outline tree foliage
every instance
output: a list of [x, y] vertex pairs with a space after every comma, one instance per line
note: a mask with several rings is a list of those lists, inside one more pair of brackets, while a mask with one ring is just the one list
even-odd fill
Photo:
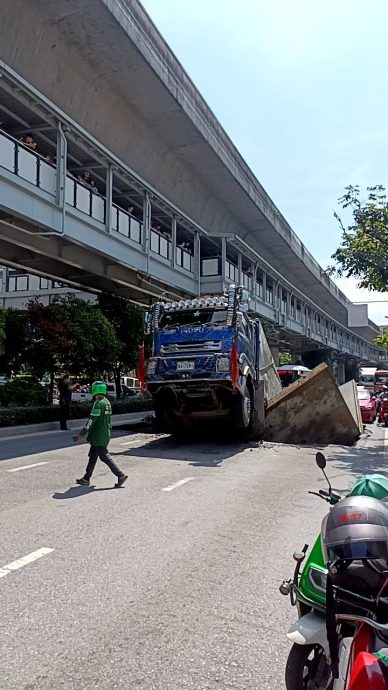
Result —
[[292, 356], [290, 352], [280, 352], [279, 355], [279, 366], [281, 366], [291, 364], [292, 358]]
[[114, 329], [119, 343], [115, 371], [115, 378], [118, 391], [120, 391], [120, 374], [136, 368], [138, 361], [139, 345], [144, 341], [144, 311], [140, 308], [132, 303], [115, 295], [106, 293], [99, 294], [98, 302], [99, 307]]
[[387, 350], [388, 350], [388, 333], [382, 333], [374, 339], [374, 343], [378, 346]]
[[0, 309], [0, 355], [1, 357], [4, 353], [5, 347], [5, 311], [4, 309]]
[[28, 305], [28, 327], [31, 337], [26, 356], [29, 367], [40, 377], [45, 370], [55, 371], [60, 367], [64, 367], [74, 373], [85, 373], [91, 376], [101, 375], [110, 371], [115, 367], [119, 348], [119, 343], [114, 330], [110, 323], [97, 307], [70, 294], [65, 296], [56, 297], [49, 305], [44, 305], [37, 300], [30, 301]]
[[0, 358], [0, 370], [9, 376], [11, 373], [18, 374], [25, 363], [25, 357], [29, 339], [29, 335], [27, 329], [27, 314], [19, 310], [10, 308], [5, 310], [4, 323], [4, 337], [3, 352]]
[[341, 245], [332, 256], [336, 264], [328, 269], [328, 274], [357, 278], [360, 287], [378, 291], [388, 291], [388, 205], [385, 188], [380, 185], [367, 188], [367, 198], [362, 200], [359, 186], [348, 186], [344, 194], [338, 201], [342, 208], [350, 210], [352, 217], [351, 223], [346, 226], [337, 213], [333, 214], [339, 223], [342, 234]]

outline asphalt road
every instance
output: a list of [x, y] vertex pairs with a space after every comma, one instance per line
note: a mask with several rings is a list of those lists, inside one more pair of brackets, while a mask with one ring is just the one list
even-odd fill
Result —
[[[197, 444], [179, 446], [168, 438], [143, 434], [116, 433], [110, 448], [120, 466], [130, 475], [123, 489], [113, 489], [114, 479], [104, 465], [98, 464], [91, 488], [75, 486], [74, 481], [85, 469], [87, 445], [75, 446], [69, 434], [52, 432], [0, 441], [0, 686], [2, 690], [112, 690], [116, 688], [156, 690], [259, 690], [284, 688], [284, 668], [289, 646], [284, 633], [296, 614], [277, 589], [283, 578], [292, 575], [292, 551], [315, 538], [327, 504], [306, 492], [325, 487], [325, 482], [314, 462], [315, 449], [266, 444], [262, 446]], [[335, 489], [348, 489], [355, 474], [385, 470], [384, 443], [385, 429], [377, 428], [355, 448], [328, 447], [328, 473]]]

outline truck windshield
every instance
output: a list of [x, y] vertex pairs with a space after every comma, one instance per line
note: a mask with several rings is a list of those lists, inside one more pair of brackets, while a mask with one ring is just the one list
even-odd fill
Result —
[[160, 320], [159, 327], [163, 328], [184, 326], [209, 324], [218, 325], [226, 325], [226, 310], [204, 309], [199, 310], [181, 311], [170, 313], [164, 313]]

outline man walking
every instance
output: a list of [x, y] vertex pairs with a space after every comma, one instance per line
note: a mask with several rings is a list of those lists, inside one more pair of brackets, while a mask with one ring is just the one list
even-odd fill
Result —
[[67, 374], [61, 378], [58, 383], [59, 398], [60, 412], [60, 429], [68, 431], [67, 422], [70, 415], [70, 405], [73, 391], [79, 389], [79, 384], [71, 385], [69, 376]]
[[92, 395], [94, 399], [94, 404], [87, 422], [84, 428], [74, 437], [74, 441], [81, 441], [86, 436], [89, 443], [90, 443], [89, 460], [84, 476], [76, 481], [79, 485], [89, 486], [92, 475], [98, 458], [107, 465], [112, 472], [117, 478], [117, 482], [116, 487], [121, 487], [128, 478], [126, 474], [120, 470], [109, 454], [108, 449], [108, 445], [111, 438], [112, 425], [111, 424], [111, 405], [109, 401], [106, 397], [107, 391], [107, 385], [103, 382], [97, 381], [92, 384]]

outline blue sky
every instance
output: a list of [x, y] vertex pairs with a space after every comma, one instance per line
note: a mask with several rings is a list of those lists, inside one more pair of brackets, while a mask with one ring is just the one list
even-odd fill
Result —
[[[301, 239], [324, 268], [330, 263], [330, 256], [339, 244], [340, 234], [333, 215], [339, 197], [347, 184], [371, 185], [376, 183], [387, 184], [388, 149], [388, 53], [387, 49], [388, 3], [384, 0], [239, 0], [143, 0], [143, 5], [215, 114], [260, 181]], [[357, 290], [354, 281], [336, 281], [349, 297], [355, 301], [385, 299], [377, 293]], [[369, 305], [369, 315], [383, 324], [388, 310], [388, 303], [384, 305]]]

